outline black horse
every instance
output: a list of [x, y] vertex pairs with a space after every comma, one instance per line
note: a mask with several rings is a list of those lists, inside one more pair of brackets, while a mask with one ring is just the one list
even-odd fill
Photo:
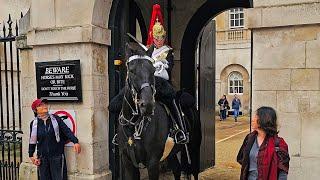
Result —
[[[145, 51], [141, 47], [136, 44], [131, 43], [126, 45], [127, 69], [127, 76], [123, 103], [121, 112], [119, 117], [118, 136], [119, 149], [122, 173], [123, 179], [128, 180], [140, 179], [139, 167], [143, 166], [147, 167], [149, 179], [154, 180], [159, 179], [159, 169], [160, 159], [162, 158], [167, 138], [170, 132], [171, 121], [169, 118], [168, 112], [163, 104], [155, 101], [155, 79], [154, 75], [155, 69], [151, 58], [147, 56]], [[181, 172], [182, 170], [188, 174], [192, 174], [198, 180], [201, 136], [201, 125], [195, 108], [188, 108], [181, 106], [186, 116], [186, 123], [190, 133], [190, 140], [187, 145], [188, 153], [184, 145], [175, 145], [168, 158], [169, 164], [174, 173], [175, 179], [180, 179]], [[181, 151], [181, 163], [178, 162], [177, 153]], [[190, 157], [188, 162], [187, 154]]]

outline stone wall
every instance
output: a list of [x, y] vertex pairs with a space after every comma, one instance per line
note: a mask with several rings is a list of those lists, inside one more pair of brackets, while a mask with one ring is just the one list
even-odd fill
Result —
[[[32, 0], [0, 0], [0, 21], [2, 25], [3, 21], [7, 21], [8, 19], [8, 15], [11, 14], [11, 17], [13, 20], [20, 19], [21, 11], [24, 16], [30, 7], [31, 1]], [[2, 30], [2, 28], [0, 28], [1, 32]]]
[[[317, 179], [320, 175], [319, 169], [320, 163], [320, 144], [319, 138], [320, 119], [318, 115], [320, 111], [320, 56], [319, 52], [320, 44], [320, 3], [310, 3], [311, 1], [304, 3], [293, 0], [282, 1], [280, 4], [275, 1], [265, 0], [266, 1], [258, 0], [254, 3], [256, 7], [250, 11], [250, 26], [253, 30], [253, 110], [264, 105], [273, 107], [277, 110], [280, 130], [280, 136], [284, 137], [288, 144], [291, 157], [289, 179]], [[286, 2], [286, 6], [281, 4]]]
[[[33, 114], [30, 108], [30, 104], [36, 97], [35, 62], [73, 60], [80, 59], [82, 84], [83, 103], [50, 103], [50, 109], [70, 109], [76, 112], [77, 133], [82, 149], [81, 154], [75, 155], [71, 147], [66, 148], [68, 167], [70, 178], [83, 179], [100, 179], [98, 177], [105, 179], [108, 172], [108, 142], [108, 115], [107, 109], [108, 101], [108, 90], [107, 63], [105, 60], [107, 57], [107, 51], [105, 51], [104, 46], [92, 44], [86, 44], [80, 43], [78, 44], [56, 45], [33, 47], [32, 51], [22, 53], [22, 89], [26, 89], [21, 94], [23, 101], [22, 113], [25, 119], [23, 126], [23, 131], [28, 132], [29, 126], [28, 119], [32, 119]], [[28, 143], [27, 139], [28, 133], [24, 135], [24, 147], [28, 147]], [[29, 162], [28, 155], [24, 154], [24, 162]], [[23, 164], [21, 168], [27, 167], [31, 165]]]
[[[80, 59], [83, 101], [80, 103], [50, 103], [50, 109], [61, 109], [74, 110], [76, 114], [77, 134], [83, 151], [77, 156], [71, 147], [66, 147], [67, 161], [69, 174], [69, 178], [78, 180], [85, 179], [111, 179], [111, 174], [109, 167], [108, 127], [109, 127], [107, 106], [109, 102], [108, 69], [108, 47], [110, 44], [110, 30], [107, 29], [107, 17], [111, 7], [111, 1], [95, 0], [97, 1], [69, 1], [67, 2], [58, 0], [54, 1], [46, 0], [38, 1], [34, 0], [31, 4], [30, 15], [26, 16], [20, 23], [24, 30], [18, 43], [21, 47], [21, 68], [22, 112], [24, 119], [23, 124], [22, 132], [29, 132], [29, 123], [33, 116], [30, 105], [36, 97], [36, 89], [35, 62], [48, 62], [53, 61], [76, 60]], [[26, 149], [24, 148], [24, 162], [20, 168], [20, 179], [32, 179], [36, 177], [35, 172], [35, 168], [30, 162]], [[23, 134], [23, 148], [28, 146], [28, 139], [29, 133]]]

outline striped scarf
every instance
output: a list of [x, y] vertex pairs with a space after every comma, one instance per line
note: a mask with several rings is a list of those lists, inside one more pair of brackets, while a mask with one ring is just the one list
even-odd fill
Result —
[[[31, 132], [30, 138], [29, 140], [29, 144], [36, 144], [37, 142], [37, 131], [38, 119], [36, 116], [33, 121]], [[59, 142], [60, 142], [59, 128], [58, 123], [55, 117], [51, 114], [49, 114], [49, 116], [51, 120], [54, 130], [56, 138], [56, 141]]]

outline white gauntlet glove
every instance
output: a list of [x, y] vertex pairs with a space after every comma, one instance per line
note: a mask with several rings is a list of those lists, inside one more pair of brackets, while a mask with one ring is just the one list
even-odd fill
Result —
[[156, 61], [153, 65], [154, 66], [156, 70], [154, 74], [156, 76], [160, 77], [164, 79], [169, 80], [169, 76], [167, 70], [165, 69], [169, 68], [168, 63], [168, 61], [164, 60], [160, 60]]

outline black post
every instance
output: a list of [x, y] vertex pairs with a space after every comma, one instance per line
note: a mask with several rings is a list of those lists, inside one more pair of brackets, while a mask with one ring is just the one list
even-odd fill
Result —
[[[17, 82], [18, 86], [17, 91], [18, 89], [18, 110], [19, 126], [19, 130], [21, 130], [21, 99], [20, 95], [21, 97], [20, 88], [20, 65], [19, 52], [18, 48], [16, 48], [17, 62]], [[16, 38], [18, 35], [18, 23], [16, 20]], [[22, 13], [21, 14], [22, 16]]]
[[[0, 91], [0, 98], [1, 114], [1, 129], [4, 129], [4, 122], [3, 107], [3, 103], [2, 88], [3, 87], [2, 84], [2, 69], [1, 64], [3, 63], [0, 63], [0, 88], [1, 86]], [[1, 155], [2, 153], [1, 159], [2, 157], [1, 169], [2, 171], [2, 167], [4, 160], [4, 145], [5, 144], [1, 143], [1, 151], [2, 149], [1, 153], [2, 151]], [[5, 26], [3, 22], [3, 28], [4, 36], [2, 37], [5, 37]], [[0, 135], [2, 136], [2, 131]], [[4, 51], [5, 53], [5, 48]], [[4, 43], [5, 45], [5, 42]]]
[[171, 18], [172, 4], [171, 0], [168, 0], [167, 8], [168, 18], [167, 23], [168, 21], [168, 31], [167, 29], [168, 33], [167, 31], [168, 35], [168, 45], [171, 46], [172, 46], [172, 42], [171, 35], [172, 34], [171, 31]]

